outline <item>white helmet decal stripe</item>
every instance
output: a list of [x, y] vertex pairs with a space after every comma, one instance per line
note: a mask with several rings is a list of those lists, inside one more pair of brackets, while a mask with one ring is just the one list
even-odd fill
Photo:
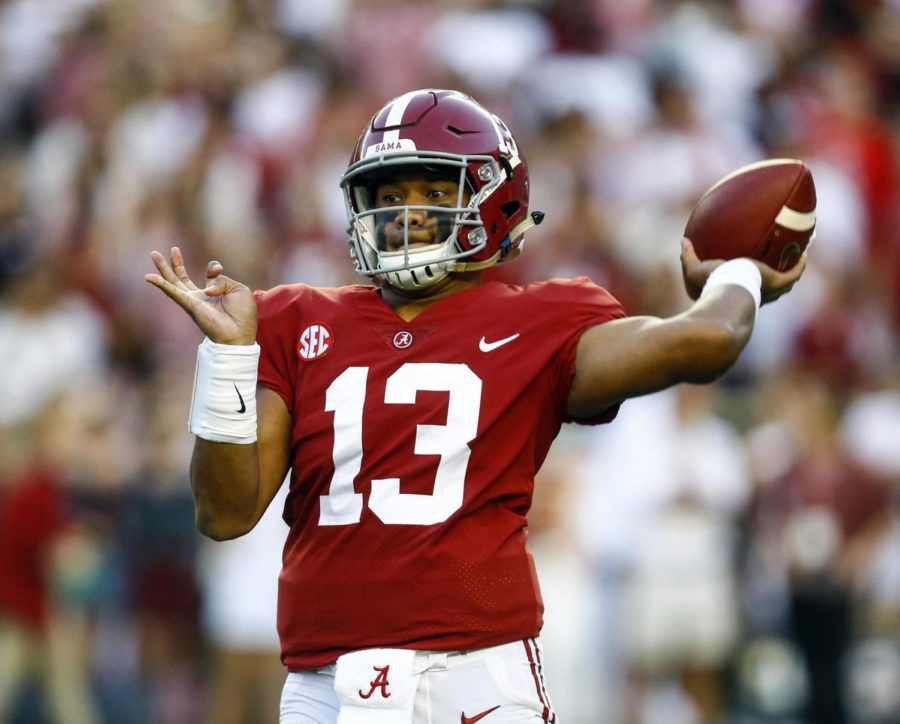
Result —
[[[419, 91], [413, 91], [398, 97], [389, 110], [385, 123], [385, 127], [399, 126], [402, 122], [404, 114], [409, 105], [416, 96], [419, 95]], [[400, 128], [394, 128], [384, 132], [383, 142], [386, 143], [396, 142], [399, 138]]]

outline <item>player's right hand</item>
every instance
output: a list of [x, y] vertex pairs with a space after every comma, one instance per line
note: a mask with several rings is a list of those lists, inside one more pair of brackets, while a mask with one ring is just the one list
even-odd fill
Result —
[[801, 277], [807, 265], [807, 255], [805, 251], [794, 266], [784, 271], [779, 271], [758, 260], [754, 260], [761, 273], [762, 283], [762, 294], [761, 303], [766, 304], [774, 301], [790, 291]]
[[145, 280], [159, 288], [185, 310], [209, 339], [216, 343], [240, 345], [255, 344], [257, 327], [257, 307], [249, 288], [224, 275], [222, 265], [217, 261], [210, 261], [207, 266], [205, 287], [201, 289], [194, 284], [185, 270], [183, 258], [179, 247], [172, 247], [171, 252], [171, 263], [157, 250], [150, 253], [159, 274], [145, 274]]
[[[755, 259], [750, 260], [760, 269], [762, 286], [761, 291], [761, 303], [765, 304], [774, 301], [791, 290], [805, 270], [807, 258], [805, 252], [791, 269], [781, 272]], [[681, 256], [682, 271], [685, 288], [690, 298], [696, 300], [700, 295], [707, 278], [724, 260], [719, 259], [700, 261], [689, 238], [682, 239]]]

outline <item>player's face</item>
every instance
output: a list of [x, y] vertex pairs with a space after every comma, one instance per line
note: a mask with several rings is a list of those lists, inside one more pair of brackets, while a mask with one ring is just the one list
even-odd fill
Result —
[[[410, 248], [444, 242], [453, 227], [454, 212], [448, 210], [445, 214], [435, 209], [412, 209], [388, 211], [378, 215], [377, 220], [379, 245], [383, 245], [383, 250], [392, 251], [403, 247], [404, 239], [407, 234]], [[399, 176], [379, 184], [375, 190], [375, 203], [378, 208], [405, 206], [426, 206], [453, 209], [460, 203], [458, 182], [450, 179]], [[461, 201], [464, 205], [468, 199], [466, 193]]]

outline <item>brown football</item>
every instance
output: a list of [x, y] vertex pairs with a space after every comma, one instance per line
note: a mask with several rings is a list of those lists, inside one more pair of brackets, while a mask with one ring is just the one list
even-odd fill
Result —
[[803, 161], [791, 159], [773, 159], [744, 166], [720, 180], [701, 197], [688, 219], [684, 235], [691, 240], [700, 259], [729, 259], [741, 257], [755, 258], [781, 271], [791, 268], [799, 259], [813, 237], [816, 221], [816, 194], [814, 181], [809, 168]]

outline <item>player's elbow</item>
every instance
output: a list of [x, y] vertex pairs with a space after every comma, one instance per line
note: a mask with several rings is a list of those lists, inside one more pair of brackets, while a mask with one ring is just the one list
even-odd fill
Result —
[[725, 373], [734, 365], [746, 344], [749, 337], [748, 330], [724, 321], [697, 321], [692, 323], [689, 337], [685, 346], [683, 381], [695, 383], [705, 383], [713, 381]]
[[215, 541], [231, 540], [242, 536], [249, 532], [253, 526], [252, 522], [229, 516], [214, 515], [198, 506], [195, 516], [196, 527], [201, 534]]

